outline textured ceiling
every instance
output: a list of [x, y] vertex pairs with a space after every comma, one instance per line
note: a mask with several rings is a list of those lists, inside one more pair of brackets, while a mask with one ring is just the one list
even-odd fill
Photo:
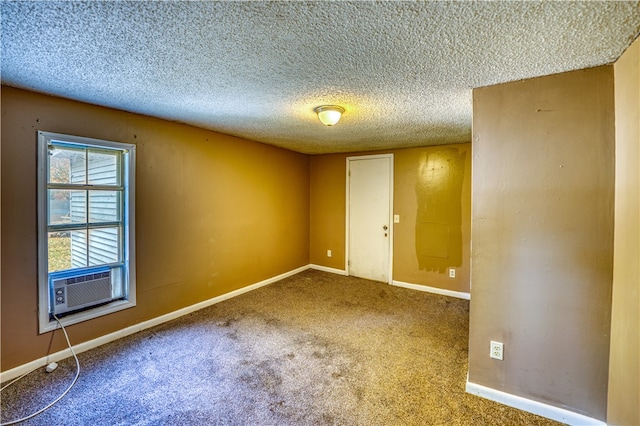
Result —
[[[342, 152], [466, 142], [471, 138], [471, 88], [611, 63], [629, 46], [640, 30], [640, 2], [368, 2], [196, 2], [158, 1], [20, 2], [2, 1], [2, 84], [190, 124], [306, 153]], [[322, 127], [312, 109], [321, 104], [339, 104], [347, 110], [335, 127]]]

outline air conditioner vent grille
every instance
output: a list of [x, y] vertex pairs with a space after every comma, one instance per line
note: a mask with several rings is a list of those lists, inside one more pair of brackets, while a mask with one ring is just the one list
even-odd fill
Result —
[[73, 285], [67, 285], [67, 305], [69, 308], [73, 308], [107, 298], [111, 298], [111, 285], [110, 278], [100, 278]]

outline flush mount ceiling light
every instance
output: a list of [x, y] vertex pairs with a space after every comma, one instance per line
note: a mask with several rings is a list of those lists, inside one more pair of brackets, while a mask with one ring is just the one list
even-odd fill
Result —
[[333, 105], [324, 105], [322, 106], [317, 106], [314, 110], [317, 114], [319, 119], [324, 125], [328, 126], [332, 126], [336, 124], [340, 120], [341, 116], [345, 111], [345, 109], [339, 106]]

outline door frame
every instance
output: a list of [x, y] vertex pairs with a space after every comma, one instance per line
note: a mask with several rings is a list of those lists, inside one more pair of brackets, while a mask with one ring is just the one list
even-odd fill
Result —
[[350, 233], [350, 169], [351, 161], [385, 158], [389, 160], [389, 215], [388, 219], [389, 227], [389, 235], [388, 242], [389, 246], [388, 267], [388, 284], [392, 284], [393, 280], [393, 248], [394, 228], [393, 217], [394, 213], [393, 209], [394, 201], [393, 197], [394, 193], [394, 153], [387, 154], [364, 155], [356, 156], [350, 156], [346, 158], [346, 203], [345, 234], [345, 267], [346, 275], [350, 276], [350, 269], [349, 265], [350, 257], [349, 247]]

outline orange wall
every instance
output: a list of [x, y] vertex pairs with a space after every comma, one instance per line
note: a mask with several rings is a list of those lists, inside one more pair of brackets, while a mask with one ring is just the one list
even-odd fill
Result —
[[2, 189], [2, 248], [1, 353], [2, 371], [65, 348], [62, 335], [56, 332], [50, 348], [51, 334], [37, 335], [36, 144], [36, 131], [41, 130], [137, 144], [136, 195], [137, 307], [68, 327], [70, 338], [77, 344], [309, 264], [309, 156], [175, 123], [42, 95], [2, 86]]
[[640, 425], [640, 223], [640, 39], [637, 39], [618, 61], [614, 64], [615, 78], [616, 125], [616, 186], [613, 291], [608, 406], [607, 422], [611, 425]]
[[[393, 258], [393, 279], [411, 284], [425, 285], [460, 292], [469, 292], [470, 260], [470, 213], [471, 161], [470, 144], [457, 144], [375, 152], [375, 154], [394, 153], [394, 214], [400, 214], [400, 223], [394, 225]], [[350, 153], [311, 156], [310, 191], [311, 195], [310, 250], [311, 263], [341, 270], [345, 270], [346, 171], [346, 158], [361, 154]], [[427, 258], [419, 259], [425, 241], [420, 241], [420, 216], [425, 214], [425, 208], [419, 204], [427, 198], [434, 200], [439, 197], [437, 206], [445, 206], [441, 211], [436, 213], [438, 221], [450, 222], [452, 230], [458, 233], [459, 237], [436, 242], [446, 246], [449, 255], [448, 259]], [[460, 160], [460, 168], [447, 167], [434, 178], [432, 171], [426, 172], [430, 159], [442, 158], [445, 165], [455, 157]], [[443, 265], [457, 267], [457, 278], [449, 278], [446, 269]], [[327, 250], [332, 250], [332, 258], [327, 257]]]
[[[469, 375], [470, 382], [566, 409], [600, 420], [606, 419], [613, 252], [614, 196], [614, 85], [612, 65], [481, 88], [474, 90], [472, 214], [472, 278], [470, 320]], [[504, 361], [489, 358], [490, 340], [504, 342]]]

